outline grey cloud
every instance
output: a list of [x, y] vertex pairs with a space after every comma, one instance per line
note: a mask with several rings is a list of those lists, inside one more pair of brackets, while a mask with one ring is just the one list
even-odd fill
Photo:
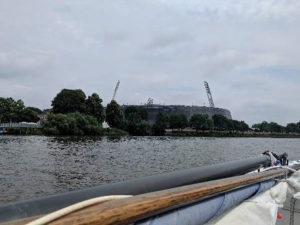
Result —
[[42, 54], [36, 53], [32, 53], [35, 55], [33, 55], [29, 53], [22, 54], [14, 52], [15, 53], [8, 53], [0, 52], [0, 78], [13, 78], [16, 76], [18, 77], [24, 75], [31, 75], [37, 71], [35, 70], [40, 70], [45, 69], [50, 65], [50, 61], [51, 61], [48, 57]]
[[175, 33], [171, 31], [170, 32], [162, 33], [160, 33], [158, 37], [154, 37], [152, 41], [147, 45], [147, 49], [149, 49], [153, 50], [157, 48], [161, 48], [168, 47], [173, 45], [177, 45], [181, 43], [190, 42], [188, 41], [193, 41], [194, 38], [192, 36], [179, 32]]
[[235, 20], [236, 18], [249, 20], [272, 19], [270, 20], [279, 19], [284, 19], [293, 20], [295, 16], [299, 17], [299, 12], [300, 6], [299, 1], [296, 0], [286, 1], [266, 0], [262, 1], [259, 0], [239, 1], [230, 0], [225, 2], [224, 1], [214, 0], [209, 1], [201, 0], [196, 0], [188, 1], [176, 0], [172, 1], [165, 0], [164, 3], [176, 8], [185, 10], [190, 13], [197, 15], [203, 15], [209, 18], [209, 19], [218, 17], [216, 19], [222, 20], [224, 17]]
[[[167, 104], [202, 104], [207, 101], [202, 81], [207, 80], [210, 84], [216, 105], [231, 109], [234, 117], [252, 123], [270, 119], [283, 123], [296, 119], [300, 112], [300, 107], [293, 103], [299, 101], [297, 70], [299, 72], [300, 47], [298, 43], [300, 32], [296, 29], [299, 23], [299, 1], [247, 0], [242, 2], [230, 1], [222, 2], [214, 0], [210, 1], [199, 0], [185, 1], [181, 0], [167, 1], [136, 0], [130, 1], [65, 0], [57, 1], [48, 0], [44, 1], [30, 0], [23, 4], [15, 0], [11, 0], [2, 3], [0, 7], [1, 16], [0, 53], [0, 96], [10, 96], [24, 99], [26, 104], [45, 108], [49, 107], [55, 94], [63, 88], [81, 88], [88, 94], [98, 92], [106, 103], [110, 101], [116, 81], [122, 80], [116, 99], [121, 103], [137, 104], [146, 102], [149, 97], [153, 97], [155, 102]], [[292, 108], [287, 117], [282, 108]]]

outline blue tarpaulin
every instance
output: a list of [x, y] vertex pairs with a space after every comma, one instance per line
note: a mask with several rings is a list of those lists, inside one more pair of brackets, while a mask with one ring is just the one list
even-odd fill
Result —
[[221, 214], [239, 204], [245, 200], [269, 189], [275, 185], [275, 181], [271, 180], [241, 188], [207, 199], [200, 202], [165, 213], [136, 223], [136, 225], [200, 225], [206, 223], [213, 218]]

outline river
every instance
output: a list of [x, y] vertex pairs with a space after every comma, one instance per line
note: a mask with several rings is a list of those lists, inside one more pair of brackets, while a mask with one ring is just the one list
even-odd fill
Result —
[[0, 203], [29, 198], [73, 190], [105, 183], [115, 182], [137, 177], [211, 164], [254, 156], [256, 156], [266, 150], [277, 152], [287, 152], [291, 159], [300, 158], [300, 139], [274, 138], [212, 138], [190, 137], [131, 137], [111, 138], [107, 137], [97, 138], [51, 137], [39, 136], [4, 136], [0, 137]]

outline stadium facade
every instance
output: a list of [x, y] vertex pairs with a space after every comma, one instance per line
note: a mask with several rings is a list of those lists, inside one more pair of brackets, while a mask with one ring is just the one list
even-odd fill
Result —
[[141, 107], [146, 109], [148, 113], [149, 118], [148, 119], [150, 123], [150, 124], [154, 124], [156, 119], [157, 114], [161, 111], [169, 115], [176, 114], [184, 114], [189, 119], [195, 114], [206, 114], [210, 116], [211, 117], [214, 115], [219, 114], [224, 116], [229, 119], [232, 119], [231, 113], [229, 110], [221, 108], [214, 107], [198, 106], [173, 105], [166, 105], [150, 104], [146, 104], [144, 105], [123, 105], [122, 108], [124, 110], [129, 106]]

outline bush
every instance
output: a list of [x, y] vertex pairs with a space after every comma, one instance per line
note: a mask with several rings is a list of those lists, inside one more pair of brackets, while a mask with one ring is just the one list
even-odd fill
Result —
[[76, 112], [77, 113], [61, 114], [50, 114], [48, 118], [48, 120], [45, 124], [44, 129], [44, 133], [50, 135], [99, 135], [103, 134], [103, 130], [101, 126], [98, 122], [94, 117]]

